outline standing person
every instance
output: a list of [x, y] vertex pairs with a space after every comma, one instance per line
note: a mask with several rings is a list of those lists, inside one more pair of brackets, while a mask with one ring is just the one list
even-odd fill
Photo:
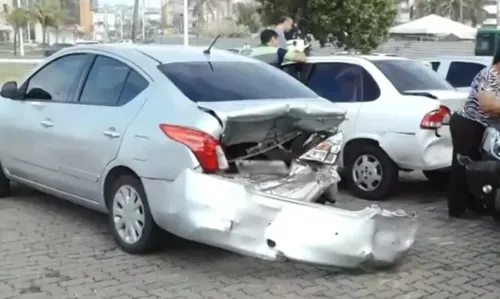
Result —
[[[475, 77], [471, 85], [471, 91], [462, 109], [452, 115], [450, 121], [450, 127], [453, 149], [453, 153], [448, 196], [448, 209], [450, 217], [460, 217], [465, 213], [468, 208], [473, 210], [480, 211], [484, 209], [484, 206], [473, 198], [468, 186], [466, 176], [466, 171], [464, 167], [458, 164], [457, 158], [457, 154], [468, 157], [476, 161], [480, 159], [480, 148], [484, 131], [490, 119], [495, 113], [500, 115], [500, 103], [496, 102], [494, 97], [500, 93], [500, 53], [497, 53], [494, 57], [492, 65], [480, 71]], [[493, 99], [490, 97], [493, 92]]]
[[293, 23], [294, 23], [292, 18], [287, 16], [283, 16], [279, 21], [279, 24], [277, 25], [275, 30], [278, 35], [278, 47], [281, 48], [286, 49], [287, 45], [287, 40], [285, 36], [285, 33], [289, 31], [293, 28]]
[[278, 48], [278, 36], [277, 32], [271, 29], [264, 29], [260, 35], [261, 45], [252, 50], [250, 56], [277, 67], [281, 67], [282, 63], [287, 60], [297, 62], [307, 62], [307, 57], [303, 53], [299, 52], [289, 51], [283, 48]]

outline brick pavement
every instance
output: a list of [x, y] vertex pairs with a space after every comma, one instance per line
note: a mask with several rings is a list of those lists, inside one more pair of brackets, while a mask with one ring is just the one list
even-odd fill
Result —
[[[107, 231], [105, 218], [101, 215], [48, 196], [24, 189], [19, 190], [15, 197], [0, 200], [0, 298], [55, 298], [59, 299], [74, 298], [132, 298], [136, 299], [157, 298], [219, 298], [281, 298], [390, 299], [435, 298], [439, 299], [500, 298], [500, 227], [487, 217], [480, 220], [449, 220], [446, 216], [446, 206], [437, 193], [429, 189], [427, 182], [415, 180], [401, 183], [398, 196], [380, 205], [384, 207], [401, 208], [418, 212], [421, 219], [421, 228], [415, 247], [402, 265], [389, 271], [372, 273], [358, 271], [346, 272], [295, 263], [274, 263], [239, 256], [217, 249], [191, 244], [146, 256], [129, 256], [118, 250]], [[340, 205], [350, 208], [359, 207], [368, 203], [343, 194]]]

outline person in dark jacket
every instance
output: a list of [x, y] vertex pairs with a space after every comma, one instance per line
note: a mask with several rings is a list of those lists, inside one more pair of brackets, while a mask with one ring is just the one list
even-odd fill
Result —
[[473, 198], [468, 186], [466, 176], [466, 171], [464, 167], [458, 163], [457, 154], [468, 157], [476, 161], [481, 159], [480, 152], [480, 148], [484, 132], [492, 117], [500, 116], [500, 101], [496, 100], [500, 93], [500, 53], [497, 53], [494, 57], [492, 65], [480, 71], [473, 80], [470, 93], [463, 107], [451, 116], [450, 121], [450, 129], [453, 147], [453, 153], [450, 177], [450, 186], [448, 194], [448, 209], [450, 217], [461, 217], [469, 209], [479, 211], [484, 210], [484, 206], [479, 202]]

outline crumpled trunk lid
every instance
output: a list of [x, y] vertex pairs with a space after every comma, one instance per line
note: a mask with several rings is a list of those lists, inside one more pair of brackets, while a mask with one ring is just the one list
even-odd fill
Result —
[[411, 90], [404, 93], [411, 95], [412, 94], [417, 95], [420, 93], [426, 93], [434, 97], [439, 101], [440, 101], [441, 105], [448, 107], [451, 111], [455, 111], [463, 107], [463, 105], [467, 98], [470, 93], [466, 91], [452, 90]]
[[222, 143], [227, 146], [244, 142], [259, 142], [273, 136], [281, 136], [288, 133], [305, 131], [310, 132], [330, 131], [337, 128], [345, 118], [345, 112], [336, 108], [335, 105], [321, 98], [313, 99], [250, 100], [227, 102], [198, 102], [198, 107], [203, 110], [217, 117], [223, 128], [223, 132], [220, 139]]

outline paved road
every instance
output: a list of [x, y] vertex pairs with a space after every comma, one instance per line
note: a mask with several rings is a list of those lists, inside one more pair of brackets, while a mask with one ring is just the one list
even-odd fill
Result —
[[[421, 229], [416, 245], [403, 265], [387, 272], [369, 273], [328, 270], [295, 263], [271, 263], [235, 255], [221, 250], [190, 244], [148, 256], [129, 256], [117, 250], [107, 231], [105, 218], [101, 215], [78, 208], [68, 203], [24, 189], [17, 191], [16, 197], [0, 200], [0, 298], [105, 298], [109, 299], [128, 298], [140, 299], [153, 298], [235, 298], [318, 298], [399, 299], [422, 298], [433, 299], [500, 298], [500, 286], [499, 227], [487, 217], [480, 220], [449, 220], [446, 216], [446, 207], [438, 192], [431, 190], [425, 181], [402, 181], [398, 195], [382, 206], [418, 211], [421, 219]], [[340, 205], [351, 208], [363, 206], [366, 202], [343, 195]]]

